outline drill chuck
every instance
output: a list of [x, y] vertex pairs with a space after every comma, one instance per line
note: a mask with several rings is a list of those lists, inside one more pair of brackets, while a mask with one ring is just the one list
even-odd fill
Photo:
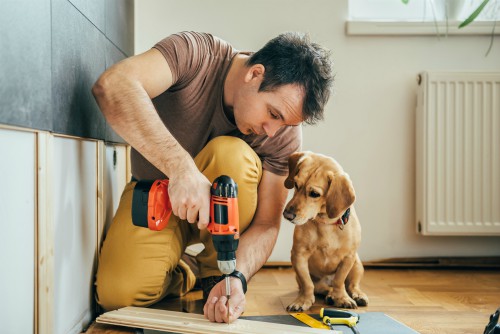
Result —
[[232, 260], [222, 260], [224, 261], [219, 260], [217, 261], [218, 267], [222, 274], [224, 274], [228, 275], [232, 273], [236, 270], [236, 259]]
[[236, 268], [236, 251], [238, 247], [239, 239], [235, 239], [234, 235], [227, 235], [212, 235], [214, 247], [217, 252], [217, 261], [219, 269], [223, 274], [231, 274]]

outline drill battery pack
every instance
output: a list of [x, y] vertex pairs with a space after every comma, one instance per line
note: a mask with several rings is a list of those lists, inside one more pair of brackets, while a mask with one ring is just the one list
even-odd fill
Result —
[[151, 230], [159, 231], [165, 228], [172, 213], [172, 209], [168, 193], [168, 187], [169, 179], [163, 180], [141, 180], [137, 182], [133, 190], [132, 207], [132, 221], [134, 225], [148, 228]]

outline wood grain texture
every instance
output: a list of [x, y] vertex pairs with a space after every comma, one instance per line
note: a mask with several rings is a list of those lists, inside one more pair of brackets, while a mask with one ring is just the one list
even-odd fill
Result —
[[[370, 299], [369, 306], [356, 309], [360, 314], [367, 312], [382, 312], [423, 334], [459, 334], [482, 333], [492, 313], [500, 306], [500, 270], [402, 269], [381, 269], [367, 268], [361, 286]], [[245, 316], [255, 316], [287, 314], [285, 307], [297, 297], [298, 289], [292, 268], [264, 268], [259, 271], [249, 283]], [[192, 291], [183, 298], [167, 299], [151, 307], [170, 310], [202, 313], [203, 304], [201, 291]], [[127, 328], [115, 327], [115, 332], [108, 325], [104, 332], [101, 324], [95, 324], [86, 332], [90, 334], [109, 334], [130, 333]], [[321, 296], [317, 296], [316, 302], [309, 313], [318, 313], [321, 307], [326, 306]]]
[[203, 315], [147, 308], [133, 307], [127, 307], [114, 311], [108, 312], [98, 317], [96, 321], [99, 323], [111, 324], [157, 330], [173, 331], [177, 333], [198, 334], [240, 333], [257, 334], [266, 334], [271, 333], [276, 334], [325, 333], [321, 330], [289, 325], [277, 324], [239, 319], [233, 323], [229, 324], [221, 323], [213, 323], [206, 319]]
[[53, 182], [53, 174], [50, 172], [53, 168], [53, 145], [54, 137], [47, 132], [38, 132], [37, 137], [37, 181], [38, 185], [37, 192], [37, 252], [38, 256], [37, 269], [37, 304], [36, 308], [37, 330], [37, 334], [48, 334], [54, 332], [54, 302], [52, 297], [54, 293], [54, 237], [53, 188], [50, 186]]

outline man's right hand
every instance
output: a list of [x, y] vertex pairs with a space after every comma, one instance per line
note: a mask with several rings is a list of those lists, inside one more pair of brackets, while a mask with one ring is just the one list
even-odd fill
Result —
[[210, 191], [211, 183], [203, 174], [196, 169], [185, 169], [177, 172], [175, 176], [170, 178], [168, 191], [172, 207], [172, 212], [181, 219], [186, 220], [190, 223], [198, 223], [198, 229], [205, 229], [209, 223], [210, 215]]

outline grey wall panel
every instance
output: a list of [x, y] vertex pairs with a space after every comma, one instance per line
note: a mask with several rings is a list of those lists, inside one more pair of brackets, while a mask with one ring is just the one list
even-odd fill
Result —
[[134, 0], [105, 0], [106, 7], [105, 10], [106, 15], [105, 24], [105, 34], [116, 46], [129, 56], [133, 55], [134, 51]]
[[52, 117], [50, 108], [51, 98], [51, 61], [50, 54], [51, 50], [50, 11], [50, 0], [8, 0], [2, 2], [0, 14], [0, 123], [46, 130], [50, 129], [52, 125]]
[[0, 13], [0, 123], [55, 132], [116, 142], [124, 142], [107, 125], [91, 93], [91, 87], [106, 67], [128, 56], [133, 54], [133, 32], [134, 0], [7, 0], [2, 2]]
[[77, 8], [77, 10], [96, 26], [97, 28], [103, 32], [105, 31], [105, 3], [109, 0], [67, 0]]
[[106, 125], [103, 117], [91, 92], [91, 88], [93, 84], [105, 69], [105, 38], [98, 29], [71, 4], [65, 0], [52, 0], [52, 79], [52, 100], [54, 115], [54, 124], [53, 128], [55, 132], [90, 138], [104, 139]]
[[[106, 68], [110, 67], [114, 64], [126, 58], [125, 54], [112, 43], [108, 40], [105, 41], [106, 49], [105, 47], [106, 53], [105, 57], [106, 59]], [[105, 140], [111, 142], [122, 143], [126, 143], [123, 139], [114, 132], [108, 123], [106, 123], [106, 129]]]

